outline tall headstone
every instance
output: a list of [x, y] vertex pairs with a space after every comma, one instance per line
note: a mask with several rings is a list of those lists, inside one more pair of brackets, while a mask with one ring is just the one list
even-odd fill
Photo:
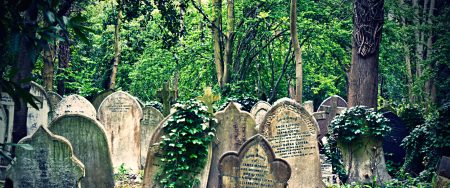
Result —
[[47, 126], [49, 121], [49, 112], [52, 110], [49, 99], [46, 92], [43, 87], [34, 82], [31, 82], [30, 94], [31, 94], [36, 98], [35, 103], [37, 104], [38, 108], [39, 109], [36, 109], [29, 104], [26, 106], [28, 106], [27, 122], [27, 134], [30, 135], [34, 133], [40, 126]]
[[[14, 100], [6, 93], [2, 92], [1, 94], [0, 105], [2, 120], [0, 120], [0, 128], [1, 134], [0, 139], [0, 143], [11, 143], [12, 141], [13, 122], [14, 118]], [[6, 178], [6, 169], [10, 162], [10, 161], [3, 157], [0, 157], [0, 183], [4, 182]], [[2, 147], [4, 150], [9, 151], [11, 148], [7, 146]]]
[[[144, 173], [143, 188], [149, 188], [160, 187], [154, 178], [160, 169], [161, 161], [161, 149], [158, 143], [162, 141], [162, 136], [166, 134], [163, 132], [163, 127], [171, 117], [171, 115], [169, 115], [160, 122], [154, 133], [151, 138], [147, 155]], [[208, 149], [208, 154], [207, 162], [204, 169], [198, 176], [200, 183], [199, 188], [203, 188], [207, 186], [208, 176], [210, 169], [212, 153], [212, 149], [211, 145]]]
[[96, 111], [92, 104], [86, 99], [83, 97], [79, 95], [74, 94], [66, 97], [60, 102], [57, 105], [54, 111], [54, 114], [53, 119], [55, 119], [65, 114], [83, 114], [93, 119], [96, 119]]
[[141, 151], [141, 169], [143, 169], [145, 165], [148, 150], [151, 138], [155, 131], [158, 125], [164, 118], [164, 117], [160, 111], [153, 107], [148, 105], [143, 108], [143, 118], [141, 121]]
[[106, 97], [107, 97], [113, 93], [114, 93], [114, 90], [112, 89], [109, 89], [105, 90], [101, 92], [96, 96], [95, 97], [92, 101], [92, 104], [97, 111], [98, 111], [100, 105]]
[[51, 187], [58, 188], [75, 188], [79, 187], [79, 181], [84, 175], [84, 165], [73, 155], [73, 151], [70, 142], [63, 137], [54, 135], [44, 127], [42, 126], [37, 129], [33, 135], [23, 138], [18, 144], [28, 144], [32, 146], [34, 150], [28, 150], [21, 147], [16, 147], [16, 158], [8, 169], [7, 172], [7, 177], [12, 181], [15, 188], [28, 188], [32, 187], [37, 188], [47, 188]]
[[306, 111], [299, 103], [287, 98], [284, 98], [277, 101], [267, 113], [259, 129], [259, 133], [266, 137], [271, 145], [277, 158], [281, 158], [287, 161], [293, 171], [292, 175], [288, 183], [293, 187], [308, 187], [313, 188], [320, 187], [324, 187], [322, 180], [321, 174], [317, 134], [317, 123], [311, 114]]
[[319, 107], [317, 111], [313, 114], [319, 126], [319, 139], [321, 139], [327, 134], [329, 130], [329, 126], [334, 118], [336, 116], [343, 113], [347, 108], [347, 102], [342, 98], [340, 96], [334, 95], [324, 100]]
[[133, 172], [137, 172], [140, 167], [140, 148], [141, 144], [140, 135], [140, 121], [143, 115], [142, 109], [134, 97], [127, 93], [122, 91], [117, 91], [104, 99], [99, 108], [98, 113], [98, 118], [105, 128], [112, 156], [112, 162], [114, 167], [116, 168], [123, 164], [127, 168], [131, 168]]
[[216, 141], [213, 146], [212, 156], [210, 172], [208, 179], [208, 187], [217, 187], [219, 180], [218, 163], [219, 159], [225, 152], [234, 151], [238, 151], [242, 144], [246, 141], [251, 137], [256, 134], [255, 126], [256, 126], [255, 120], [253, 118], [250, 113], [240, 110], [234, 102], [230, 102], [226, 108], [222, 111], [215, 113], [215, 116], [218, 121], [218, 124], [216, 128]]
[[81, 181], [81, 187], [89, 187], [110, 188], [114, 187], [114, 183], [113, 168], [105, 130], [101, 124], [96, 120], [86, 116], [83, 114], [65, 114], [54, 120], [49, 126], [50, 131], [57, 135], [62, 136], [68, 140], [72, 144], [74, 155], [85, 165], [85, 176]]
[[52, 109], [56, 109], [57, 104], [63, 99], [58, 93], [52, 91], [48, 91], [47, 94], [50, 101], [50, 102]]
[[391, 130], [383, 139], [383, 150], [385, 155], [385, 159], [394, 162], [394, 165], [398, 165], [399, 166], [403, 164], [405, 159], [406, 153], [405, 149], [401, 146], [403, 139], [409, 134], [408, 130], [406, 126], [401, 119], [395, 113], [391, 112], [386, 112], [382, 114], [385, 118], [389, 119]]
[[255, 129], [258, 130], [259, 128], [259, 126], [263, 120], [263, 119], [267, 112], [271, 107], [272, 106], [268, 103], [264, 101], [259, 101], [253, 106], [250, 112], [251, 114], [255, 119], [256, 125]]
[[238, 152], [227, 152], [219, 159], [219, 186], [217, 187], [224, 188], [247, 187], [263, 187], [284, 188], [289, 184], [287, 183], [291, 175], [291, 169], [288, 163], [281, 159], [275, 158], [275, 155], [268, 141], [261, 135], [257, 134], [244, 143]]

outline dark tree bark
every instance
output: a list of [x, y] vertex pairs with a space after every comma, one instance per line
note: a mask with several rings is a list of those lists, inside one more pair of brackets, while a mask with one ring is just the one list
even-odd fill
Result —
[[53, 44], [49, 43], [48, 43], [46, 48], [44, 48], [43, 57], [43, 61], [44, 65], [42, 71], [43, 80], [44, 84], [44, 88], [48, 91], [52, 91], [53, 89], [54, 69], [54, 68], [55, 46]]
[[67, 37], [66, 41], [62, 41], [59, 43], [58, 50], [58, 75], [60, 75], [60, 76], [57, 82], [57, 93], [61, 95], [62, 97], [65, 93], [65, 78], [66, 72], [65, 74], [65, 69], [68, 68], [70, 57], [70, 45]]
[[294, 49], [295, 61], [296, 82], [295, 93], [295, 101], [301, 104], [302, 102], [302, 91], [303, 87], [302, 82], [303, 78], [302, 65], [302, 53], [299, 41], [298, 39], [297, 28], [296, 20], [297, 16], [296, 12], [297, 8], [297, 0], [291, 0], [290, 15], [290, 28], [292, 44]]
[[120, 43], [120, 32], [122, 17], [122, 4], [121, 0], [117, 0], [118, 5], [117, 6], [117, 11], [118, 11], [115, 28], [115, 32], [114, 37], [115, 37], [114, 48], [114, 59], [112, 67], [112, 71], [111, 73], [109, 87], [108, 89], [114, 89], [116, 84], [116, 79], [118, 68], [119, 63], [120, 59], [121, 50]]

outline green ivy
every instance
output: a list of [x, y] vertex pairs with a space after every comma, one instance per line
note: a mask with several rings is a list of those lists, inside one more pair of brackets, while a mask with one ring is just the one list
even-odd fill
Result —
[[207, 108], [198, 101], [194, 100], [190, 100], [184, 103], [178, 103], [174, 105], [176, 111], [163, 127], [165, 134], [159, 144], [162, 150], [162, 154], [160, 172], [157, 173], [155, 179], [164, 187], [168, 187], [172, 188], [191, 187], [199, 183], [196, 177], [204, 167], [208, 156], [208, 148], [215, 135], [215, 129], [212, 122], [216, 121], [212, 116], [212, 114], [208, 113]]

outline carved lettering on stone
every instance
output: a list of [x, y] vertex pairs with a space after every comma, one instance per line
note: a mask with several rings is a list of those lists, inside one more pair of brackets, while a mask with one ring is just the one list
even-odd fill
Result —
[[96, 111], [92, 104], [86, 99], [83, 97], [79, 95], [74, 94], [64, 98], [61, 102], [59, 102], [54, 111], [54, 119], [65, 114], [83, 114], [93, 119], [96, 119]]

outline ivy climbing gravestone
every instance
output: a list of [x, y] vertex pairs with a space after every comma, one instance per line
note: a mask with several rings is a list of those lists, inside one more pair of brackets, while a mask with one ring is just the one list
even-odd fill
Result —
[[71, 143], [63, 137], [54, 135], [44, 127], [42, 126], [37, 129], [33, 135], [23, 138], [18, 144], [28, 144], [32, 146], [34, 150], [28, 150], [21, 147], [16, 147], [16, 157], [7, 171], [7, 178], [13, 182], [13, 187], [18, 188], [51, 188], [77, 188], [80, 180], [84, 175], [84, 165], [73, 155]]
[[73, 152], [77, 157], [85, 166], [85, 176], [81, 181], [81, 187], [111, 188], [114, 187], [114, 183], [113, 168], [105, 130], [101, 124], [96, 120], [83, 114], [65, 114], [54, 120], [49, 126], [49, 128], [54, 134], [62, 136], [70, 142], [73, 148]]
[[109, 89], [105, 90], [101, 92], [96, 96], [95, 97], [92, 101], [92, 104], [96, 110], [98, 110], [100, 105], [106, 97], [107, 97], [113, 93], [114, 93], [114, 90], [112, 89]]
[[48, 97], [46, 92], [43, 87], [34, 82], [31, 82], [30, 94], [32, 94], [35, 98], [35, 103], [37, 104], [38, 108], [39, 109], [36, 109], [29, 104], [27, 104], [28, 108], [27, 121], [27, 135], [29, 135], [33, 134], [35, 130], [41, 126], [47, 126], [49, 121], [49, 113], [52, 109], [50, 105], [50, 101]]
[[216, 140], [213, 144], [212, 158], [210, 172], [208, 179], [208, 187], [218, 187], [218, 177], [219, 173], [218, 170], [218, 163], [219, 159], [225, 152], [234, 151], [238, 151], [242, 144], [246, 141], [251, 137], [256, 134], [255, 126], [256, 126], [255, 120], [253, 118], [250, 113], [240, 110], [238, 106], [234, 102], [230, 102], [226, 108], [222, 111], [215, 113], [215, 116], [218, 121], [218, 124], [216, 128]]
[[68, 96], [63, 99], [59, 102], [54, 111], [54, 115], [53, 119], [57, 119], [56, 118], [65, 114], [83, 114], [93, 119], [96, 119], [96, 111], [92, 104], [86, 99], [83, 97], [79, 95], [74, 94], [69, 96]]
[[140, 167], [140, 147], [141, 143], [140, 136], [140, 120], [142, 119], [143, 113], [139, 104], [134, 97], [127, 93], [122, 91], [117, 91], [104, 99], [99, 108], [98, 113], [98, 118], [105, 128], [111, 152], [113, 166], [116, 168], [124, 164], [124, 168], [131, 168], [133, 172], [137, 172]]
[[219, 159], [219, 186], [217, 187], [224, 188], [247, 187], [260, 187], [283, 188], [287, 187], [288, 183], [287, 183], [291, 175], [291, 169], [288, 163], [284, 160], [275, 158], [275, 155], [268, 141], [261, 135], [257, 134], [244, 143], [238, 152], [227, 152]]
[[272, 106], [268, 103], [264, 101], [259, 101], [253, 106], [250, 112], [253, 116], [255, 119], [256, 125], [255, 129], [258, 130], [259, 128], [259, 126], [263, 120], [264, 117], [267, 112], [271, 107]]
[[310, 188], [325, 187], [322, 181], [319, 154], [317, 138], [317, 123], [310, 113], [309, 113], [298, 103], [288, 98], [284, 98], [277, 101], [267, 113], [259, 129], [259, 133], [266, 137], [271, 145], [277, 158], [281, 158], [287, 161], [293, 171], [290, 179], [288, 183], [290, 187], [306, 187]]
[[324, 100], [314, 114], [314, 116], [319, 126], [319, 140], [320, 140], [328, 133], [331, 122], [334, 118], [336, 116], [343, 113], [347, 108], [347, 102], [342, 98], [340, 96], [334, 95]]
[[151, 138], [155, 131], [158, 125], [164, 118], [164, 117], [160, 111], [153, 107], [149, 105], [145, 105], [143, 109], [143, 118], [141, 121], [141, 169], [143, 169], [145, 165], [146, 158]]

